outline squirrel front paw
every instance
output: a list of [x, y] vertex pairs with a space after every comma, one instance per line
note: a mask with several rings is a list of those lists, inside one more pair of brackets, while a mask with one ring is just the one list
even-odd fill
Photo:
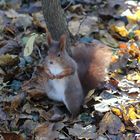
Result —
[[57, 79], [61, 79], [65, 77], [65, 75], [61, 74], [57, 74], [59, 75], [55, 75], [56, 80]]
[[50, 78], [51, 80], [55, 79], [55, 75], [54, 75], [51, 73], [46, 73], [46, 74], [49, 80]]

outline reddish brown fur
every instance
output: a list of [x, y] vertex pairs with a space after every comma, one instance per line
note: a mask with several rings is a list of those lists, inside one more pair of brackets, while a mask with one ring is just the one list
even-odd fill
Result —
[[44, 87], [46, 93], [50, 99], [58, 101], [63, 102], [72, 115], [72, 116], [76, 116], [78, 114], [81, 107], [84, 101], [84, 96], [81, 84], [78, 76], [77, 69], [77, 65], [75, 61], [70, 57], [65, 48], [66, 44], [66, 36], [64, 35], [62, 35], [59, 40], [60, 41], [53, 41], [55, 40], [51, 39], [51, 36], [48, 36], [48, 43], [49, 47], [48, 54], [45, 59], [43, 64], [44, 70], [48, 78], [49, 79], [41, 83]]
[[112, 53], [108, 47], [100, 43], [99, 44], [95, 44], [91, 43], [93, 44], [80, 44], [73, 48], [72, 51], [73, 57], [77, 63], [78, 65], [78, 71], [81, 83], [83, 88], [86, 93], [90, 90], [97, 87], [104, 79], [106, 74], [105, 69], [109, 66], [111, 58]]

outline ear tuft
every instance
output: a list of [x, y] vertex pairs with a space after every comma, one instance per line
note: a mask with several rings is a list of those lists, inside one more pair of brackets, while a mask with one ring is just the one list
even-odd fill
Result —
[[59, 46], [62, 51], [65, 49], [66, 45], [66, 34], [62, 34], [64, 35], [61, 35], [59, 42]]
[[52, 38], [50, 33], [48, 33], [47, 38], [47, 42], [49, 46], [50, 46], [52, 42]]

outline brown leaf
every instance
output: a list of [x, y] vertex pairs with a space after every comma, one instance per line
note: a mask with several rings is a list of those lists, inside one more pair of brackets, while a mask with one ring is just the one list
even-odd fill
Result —
[[22, 87], [22, 90], [27, 92], [30, 98], [38, 98], [36, 99], [44, 97], [44, 90], [41, 84], [41, 81], [38, 80], [41, 80], [37, 77], [34, 78], [33, 78], [30, 80], [25, 82]]
[[80, 139], [86, 138], [87, 139], [95, 139], [97, 135], [96, 136], [95, 130], [96, 132], [96, 126], [92, 125], [87, 125], [89, 126], [84, 127], [80, 124], [77, 124], [75, 123], [73, 128], [68, 128], [69, 133], [70, 135], [78, 137]]
[[3, 140], [24, 140], [24, 138], [19, 134], [14, 133], [10, 132], [12, 133], [0, 133], [0, 139]]
[[0, 58], [0, 66], [4, 67], [5, 66], [10, 65], [11, 66], [17, 64], [18, 60], [18, 58], [14, 56], [7, 54], [5, 55], [1, 55]]
[[0, 121], [5, 120], [7, 120], [7, 115], [6, 114], [2, 109], [1, 107], [0, 109]]
[[25, 105], [24, 103], [24, 106], [22, 108], [22, 112], [27, 112], [25, 113], [31, 114], [31, 112], [38, 112], [38, 108], [37, 108], [34, 106], [30, 104], [29, 103], [28, 101]]
[[17, 41], [13, 40], [9, 40], [7, 41], [3, 41], [3, 44], [1, 46], [3, 47], [0, 47], [0, 56], [4, 54], [9, 53], [11, 54], [12, 51], [12, 54], [18, 54], [21, 48], [21, 47], [18, 43]]
[[26, 120], [23, 125], [22, 128], [25, 132], [29, 134], [30, 133], [31, 133], [33, 129], [37, 126], [38, 122], [36, 120], [36, 122], [32, 120]]
[[83, 8], [82, 4], [76, 4], [78, 5], [74, 5], [69, 8], [69, 10], [70, 12], [80, 14], [84, 12], [84, 8]]
[[58, 133], [55, 129], [54, 131], [54, 124], [52, 123], [53, 124], [49, 124], [43, 123], [45, 124], [42, 124], [35, 128], [34, 132], [35, 138], [35, 140], [41, 140], [39, 139], [46, 140], [53, 140], [57, 138], [58, 138]]
[[106, 132], [107, 131], [111, 134], [119, 134], [119, 133], [124, 131], [125, 130], [125, 126], [124, 125], [121, 121], [119, 117], [110, 112], [107, 112], [104, 116], [99, 125], [100, 127], [98, 131], [99, 134], [102, 134]]
[[4, 29], [4, 33], [10, 35], [8, 36], [12, 35], [10, 36], [15, 36], [16, 31], [15, 31], [14, 27], [10, 26], [6, 26]]
[[26, 97], [24, 93], [20, 93], [22, 94], [19, 94], [13, 97], [13, 100], [11, 102], [11, 108], [15, 110], [19, 107], [25, 98]]

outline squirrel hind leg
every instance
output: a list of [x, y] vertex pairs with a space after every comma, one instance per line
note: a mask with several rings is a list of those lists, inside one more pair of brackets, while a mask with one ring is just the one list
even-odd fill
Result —
[[64, 102], [65, 105], [68, 110], [72, 116], [72, 118], [73, 118], [77, 117], [80, 112], [80, 111], [82, 107], [83, 102], [82, 101], [81, 102], [79, 98], [78, 100], [75, 96], [74, 98], [70, 97], [66, 97], [66, 100]]
[[68, 106], [67, 104], [67, 108], [70, 113], [72, 118], [73, 118], [77, 117], [80, 112], [80, 110], [82, 106], [80, 106], [82, 105], [78, 106], [74, 104], [74, 105], [69, 104]]

